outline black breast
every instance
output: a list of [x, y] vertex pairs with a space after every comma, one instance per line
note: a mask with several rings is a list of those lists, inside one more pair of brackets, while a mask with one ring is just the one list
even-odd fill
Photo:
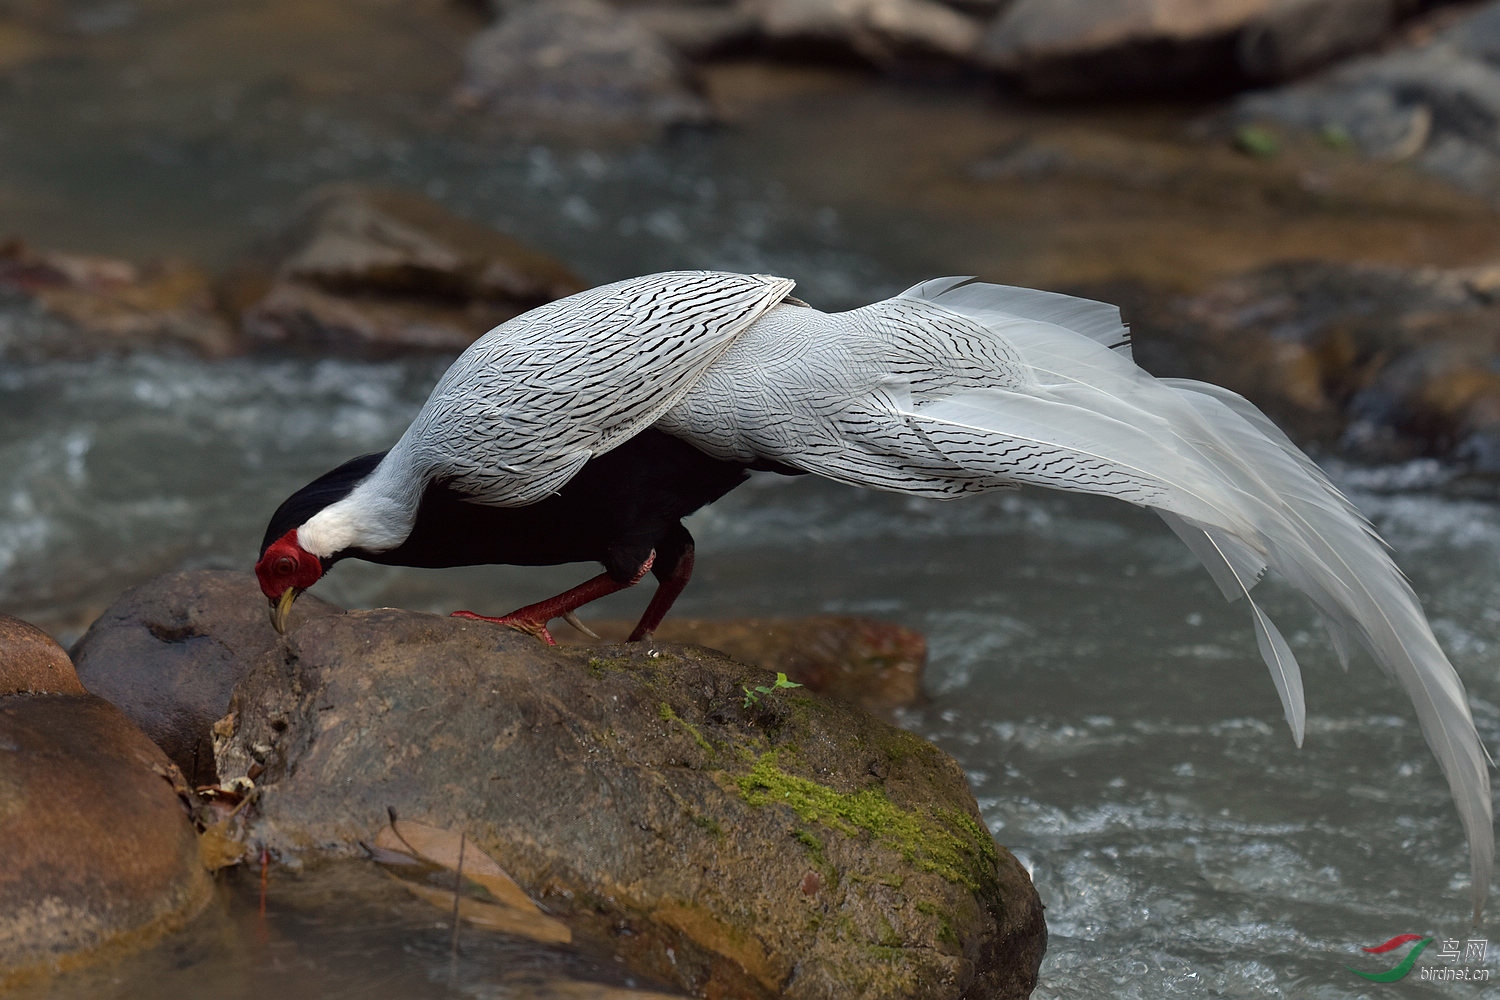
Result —
[[413, 531], [401, 546], [383, 553], [350, 552], [346, 554], [385, 564], [430, 567], [488, 564], [547, 565], [579, 561], [600, 561], [611, 569], [635, 559], [635, 565], [679, 524], [682, 518], [729, 492], [746, 479], [746, 464], [718, 460], [677, 439], [651, 428], [591, 461], [555, 495], [525, 507], [495, 507], [472, 502], [438, 481], [425, 492]]

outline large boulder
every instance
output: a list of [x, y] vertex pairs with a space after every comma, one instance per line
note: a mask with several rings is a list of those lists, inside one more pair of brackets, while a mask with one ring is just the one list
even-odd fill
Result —
[[636, 19], [599, 0], [542, 0], [508, 7], [498, 22], [473, 37], [465, 53], [465, 78], [458, 97], [461, 103], [482, 108], [493, 118], [517, 129], [542, 131], [605, 130], [625, 132], [653, 131], [672, 125], [709, 123], [715, 117], [679, 54]]
[[1188, 375], [1228, 386], [1254, 399], [1300, 438], [1335, 445], [1363, 460], [1385, 462], [1431, 456], [1489, 475], [1500, 473], [1500, 378], [1493, 361], [1500, 348], [1500, 268], [1410, 269], [1379, 265], [1300, 262], [1271, 266], [1228, 278], [1187, 296], [1144, 295], [1128, 309], [1138, 336], [1136, 356], [1155, 375]]
[[245, 333], [257, 344], [372, 350], [417, 349], [456, 352], [499, 323], [537, 305], [580, 290], [583, 284], [561, 263], [500, 232], [455, 215], [435, 202], [413, 192], [355, 184], [336, 184], [317, 189], [306, 198], [295, 221], [266, 249], [265, 260], [247, 263], [227, 281], [227, 296], [239, 313]]
[[[614, 941], [623, 961], [644, 975], [711, 997], [1023, 997], [1033, 988], [1046, 939], [1040, 904], [1023, 868], [990, 838], [957, 764], [930, 744], [847, 706], [798, 690], [776, 690], [768, 673], [705, 649], [661, 643], [559, 650], [488, 624], [386, 609], [311, 618], [289, 632], [284, 647], [262, 654], [238, 687], [217, 747], [218, 770], [227, 779], [254, 777], [260, 792], [254, 833], [276, 853], [356, 853], [388, 823], [390, 814], [461, 833], [492, 857], [577, 936]], [[752, 702], [744, 687], [770, 688]]]
[[798, 52], [823, 52], [856, 57], [880, 68], [898, 68], [918, 62], [940, 60], [958, 63], [970, 61], [984, 34], [983, 25], [974, 18], [935, 0], [743, 0], [743, 7], [756, 15], [764, 41], [773, 48]]
[[209, 275], [190, 264], [168, 260], [139, 264], [121, 259], [38, 251], [14, 240], [0, 245], [0, 306], [14, 318], [0, 324], [0, 359], [31, 361], [146, 350], [177, 350], [209, 357], [220, 357], [236, 352], [241, 344], [226, 319], [218, 313]]
[[46, 632], [33, 624], [0, 612], [0, 697], [17, 694], [57, 694], [78, 695], [87, 694], [66, 651]]
[[[127, 591], [115, 600], [72, 647], [71, 654], [84, 687], [120, 708], [179, 768], [193, 787], [218, 784], [211, 738], [212, 726], [226, 713], [235, 686], [256, 658], [278, 648], [278, 637], [270, 624], [266, 600], [249, 574], [226, 571], [186, 571], [167, 574]], [[337, 613], [340, 609], [307, 594], [293, 608], [294, 621], [316, 615]]]
[[0, 692], [29, 691], [0, 695], [0, 884], [0, 989], [150, 943], [186, 922], [211, 899], [211, 883], [201, 862], [197, 834], [179, 794], [170, 761], [116, 707], [81, 691], [60, 648], [44, 634], [10, 618], [0, 621]]
[[[29, 684], [70, 683], [82, 694], [83, 687], [115, 704], [166, 753], [195, 787], [217, 784], [211, 734], [214, 724], [227, 712], [234, 689], [252, 664], [281, 645], [269, 623], [265, 599], [249, 573], [196, 570], [167, 573], [121, 594], [71, 647], [72, 664], [53, 642], [52, 665], [38, 653], [33, 667], [13, 675]], [[902, 626], [850, 616], [811, 616], [802, 618], [712, 621], [669, 618], [658, 632], [658, 639], [710, 646], [768, 670], [786, 672], [794, 681], [880, 714], [918, 702], [926, 649], [924, 636]], [[293, 606], [293, 621], [342, 612], [339, 608], [307, 593]], [[634, 625], [627, 622], [595, 622], [594, 627], [607, 639], [623, 641]], [[582, 643], [583, 636], [559, 629], [564, 642]], [[0, 640], [7, 624], [0, 618]], [[15, 629], [34, 628], [17, 621]]]
[[1369, 46], [1388, 33], [1407, 4], [1397, 0], [1015, 0], [992, 25], [979, 52], [983, 63], [1016, 79], [1030, 93], [1047, 96], [1109, 95], [1121, 91], [1162, 91], [1189, 83], [1285, 80], [1344, 55]]
[[1408, 160], [1463, 187], [1493, 197], [1500, 197], [1500, 44], [1500, 2], [1492, 2], [1441, 30], [1415, 34], [1416, 41], [1385, 53], [1350, 61], [1306, 82], [1241, 98], [1232, 115], [1239, 122], [1273, 123], [1353, 145], [1368, 156], [1386, 160]]

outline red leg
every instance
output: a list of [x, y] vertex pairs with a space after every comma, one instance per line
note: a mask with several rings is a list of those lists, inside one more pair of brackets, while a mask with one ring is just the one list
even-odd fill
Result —
[[630, 580], [625, 582], [618, 581], [607, 573], [603, 573], [554, 597], [522, 608], [501, 617], [488, 617], [469, 611], [456, 611], [450, 616], [484, 621], [502, 625], [532, 634], [550, 645], [557, 645], [546, 626], [551, 620], [565, 615], [590, 602], [634, 585], [651, 569], [657, 555], [653, 550]]
[[659, 579], [658, 588], [639, 622], [627, 640], [632, 642], [649, 640], [689, 581], [694, 567], [695, 557], [693, 545], [689, 537], [687, 544], [667, 574]]

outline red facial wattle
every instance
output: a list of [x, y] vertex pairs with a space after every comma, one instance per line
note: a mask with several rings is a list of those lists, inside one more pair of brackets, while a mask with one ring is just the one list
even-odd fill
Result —
[[322, 560], [303, 549], [297, 541], [297, 529], [292, 529], [267, 547], [255, 568], [260, 587], [271, 603], [271, 622], [279, 634], [285, 634], [291, 608], [300, 593], [319, 579], [324, 571]]
[[278, 599], [290, 588], [304, 590], [313, 585], [323, 574], [322, 561], [302, 548], [297, 540], [297, 529], [292, 529], [268, 546], [254, 568], [263, 593], [272, 600]]

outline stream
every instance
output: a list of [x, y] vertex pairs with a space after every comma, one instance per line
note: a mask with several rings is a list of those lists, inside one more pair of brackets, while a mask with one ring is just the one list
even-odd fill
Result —
[[[1191, 997], [1357, 998], [1372, 986], [1348, 971], [1396, 964], [1358, 950], [1403, 933], [1487, 943], [1492, 923], [1469, 927], [1466, 846], [1445, 785], [1403, 694], [1363, 658], [1343, 673], [1307, 605], [1273, 580], [1264, 598], [1307, 672], [1307, 742], [1295, 749], [1243, 606], [1226, 606], [1207, 574], [1153, 515], [1104, 501], [1029, 491], [939, 504], [767, 474], [692, 518], [699, 568], [677, 611], [691, 617], [847, 613], [896, 620], [929, 636], [928, 702], [899, 719], [961, 761], [992, 832], [1033, 872], [1051, 933], [1038, 999]], [[232, 29], [168, 3], [91, 5], [104, 26], [71, 49], [0, 78], [0, 229], [41, 247], [227, 265], [286, 220], [298, 195], [321, 182], [354, 177], [413, 188], [555, 254], [591, 282], [675, 266], [764, 271], [798, 277], [800, 296], [828, 309], [863, 303], [940, 272], [979, 273], [996, 280], [1062, 280], [1067, 263], [1037, 264], [1035, 218], [1013, 230], [960, 211], [961, 192], [924, 187], [900, 203], [891, 133], [926, 126], [935, 136], [923, 169], [961, 188], [944, 157], [978, 154], [1015, 128], [1015, 118], [973, 90], [902, 89], [852, 73], [785, 70], [798, 101], [755, 96], [756, 71], [726, 71], [716, 79], [750, 108], [733, 127], [611, 147], [507, 136], [441, 110], [443, 82], [404, 67], [367, 96], [338, 55], [311, 81], [193, 48]], [[0, 365], [0, 610], [35, 621], [68, 643], [124, 588], [178, 567], [250, 568], [269, 512], [292, 490], [346, 457], [390, 446], [449, 359], [362, 360], [261, 355], [213, 362], [169, 354]], [[212, 996], [573, 996], [545, 983], [554, 973], [630, 989], [605, 957], [561, 963], [541, 949], [475, 940], [456, 973], [438, 918], [394, 897], [382, 913], [340, 911], [340, 873], [308, 872], [272, 882], [270, 915], [260, 918], [254, 874], [229, 879], [225, 922], [76, 984], [77, 996], [147, 997], [216, 982]], [[1391, 543], [1469, 691], [1482, 739], [1500, 747], [1500, 506], [1445, 490], [1442, 468], [1423, 462], [1383, 469], [1330, 465], [1333, 476]], [[503, 612], [575, 583], [594, 568], [404, 570], [347, 562], [318, 587], [319, 596], [350, 606]], [[1500, 996], [1500, 986], [1425, 981], [1417, 972], [1378, 996]], [[374, 45], [416, 15], [371, 3], [354, 41]], [[447, 52], [466, 24], [452, 10], [405, 46]], [[1434, 945], [1418, 969], [1497, 968], [1500, 946], [1479, 959], [1445, 962]], [[16, 304], [0, 302], [0, 342], [40, 320]], [[624, 592], [592, 615], [633, 618], [647, 595]]]

